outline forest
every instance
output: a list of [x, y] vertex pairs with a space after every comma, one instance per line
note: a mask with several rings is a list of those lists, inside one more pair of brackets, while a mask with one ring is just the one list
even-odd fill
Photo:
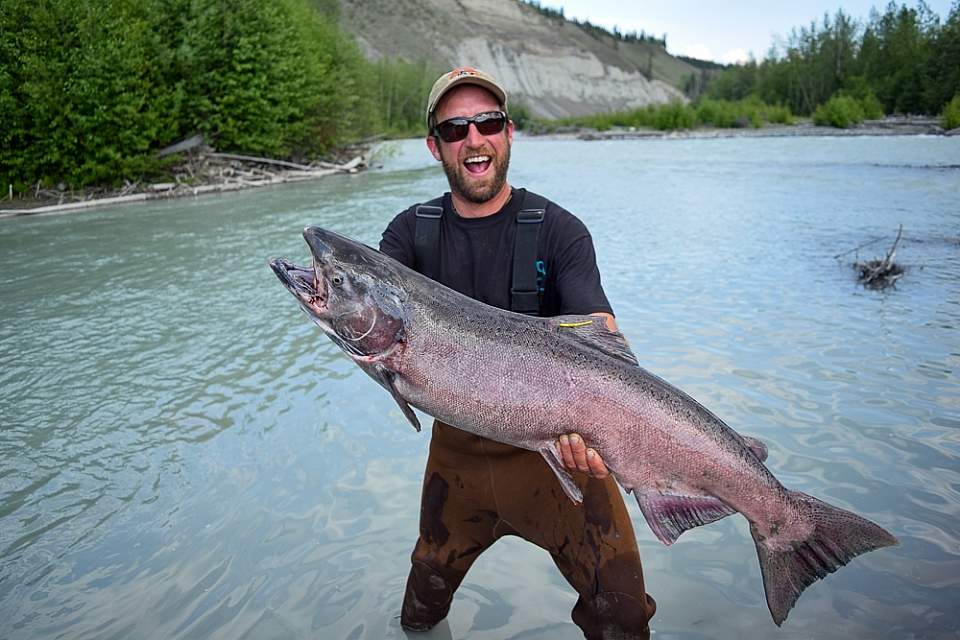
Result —
[[705, 94], [711, 98], [735, 101], [753, 97], [769, 104], [782, 104], [798, 115], [811, 115], [833, 98], [847, 98], [847, 104], [860, 103], [869, 116], [888, 114], [940, 114], [960, 90], [960, 1], [954, 2], [948, 15], [943, 21], [921, 0], [913, 7], [890, 2], [882, 12], [876, 10], [862, 23], [841, 11], [793, 31], [782, 41], [773, 45], [764, 59], [730, 67], [709, 81]]
[[374, 134], [407, 133], [420, 130], [425, 96], [438, 71], [426, 65], [393, 60], [367, 61], [352, 38], [340, 30], [335, 20], [336, 2], [316, 0], [106, 0], [5, 0], [0, 5], [0, 106], [5, 125], [0, 131], [0, 183], [4, 193], [60, 183], [75, 188], [164, 172], [164, 162], [155, 151], [199, 132], [218, 149], [299, 160], [320, 157], [343, 144]]

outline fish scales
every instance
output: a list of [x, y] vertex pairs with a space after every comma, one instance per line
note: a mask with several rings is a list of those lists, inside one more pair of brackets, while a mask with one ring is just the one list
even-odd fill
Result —
[[[430, 306], [415, 306], [413, 325], [418, 328], [407, 335], [406, 353], [418, 355], [403, 362], [398, 387], [411, 404], [448, 423], [478, 434], [536, 451], [551, 444], [559, 433], [579, 432], [595, 447], [626, 489], [650, 485], [650, 475], [663, 476], [649, 451], [666, 451], [681, 460], [691, 460], [690, 466], [703, 470], [705, 463], [716, 459], [714, 466], [730, 465], [733, 458], [741, 467], [762, 473], [768, 488], [783, 489], [768, 471], [750, 469], [743, 445], [698, 405], [690, 405], [643, 369], [601, 353], [584, 350], [579, 342], [549, 331], [547, 320], [532, 321], [524, 316], [504, 317], [497, 309], [489, 308], [437, 322]], [[436, 397], [428, 381], [434, 378], [452, 381], [449, 393]], [[684, 438], [681, 431], [688, 426], [696, 427], [691, 437]], [[722, 443], [730, 457], [719, 457], [717, 447]], [[440, 355], [435, 359], [420, 356], [426, 352]], [[449, 351], [449, 344], [459, 345], [455, 354]], [[706, 431], [714, 437], [708, 440], [701, 437]], [[637, 466], [630, 461], [652, 461]], [[523, 432], [517, 433], [516, 425], [523, 425]], [[474, 402], [463, 402], [463, 398], [475, 398]]]
[[416, 429], [421, 428], [411, 405], [459, 429], [540, 453], [571, 500], [582, 500], [579, 489], [560, 462], [556, 441], [560, 434], [579, 433], [600, 455], [619, 483], [635, 496], [647, 522], [660, 541], [672, 545], [684, 531], [738, 512], [748, 520], [760, 563], [768, 607], [775, 623], [781, 625], [805, 588], [862, 553], [897, 543], [895, 538], [881, 527], [857, 515], [782, 486], [764, 464], [766, 449], [762, 443], [738, 433], [684, 392], [639, 366], [623, 337], [606, 330], [602, 319], [585, 316], [533, 318], [494, 308], [450, 290], [366, 246], [317, 226], [303, 231], [314, 259], [311, 267], [299, 267], [281, 258], [270, 262], [273, 271], [322, 330], [393, 397]]

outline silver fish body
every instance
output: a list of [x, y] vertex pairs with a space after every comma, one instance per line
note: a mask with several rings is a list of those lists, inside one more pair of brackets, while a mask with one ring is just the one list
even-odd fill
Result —
[[411, 406], [470, 433], [541, 453], [572, 501], [583, 500], [577, 487], [560, 462], [556, 442], [559, 435], [577, 432], [600, 454], [620, 485], [635, 496], [654, 534], [669, 546], [686, 530], [738, 512], [747, 518], [758, 552], [768, 605], [775, 623], [780, 625], [804, 588], [864, 552], [897, 543], [891, 534], [864, 518], [783, 487], [763, 464], [767, 451], [761, 443], [737, 433], [690, 396], [639, 366], [622, 336], [607, 331], [601, 319], [588, 316], [534, 318], [491, 307], [450, 290], [366, 246], [315, 226], [303, 231], [313, 256], [312, 268], [298, 267], [284, 260], [271, 260], [271, 267], [309, 315], [367, 373], [389, 391], [418, 431], [419, 423]]

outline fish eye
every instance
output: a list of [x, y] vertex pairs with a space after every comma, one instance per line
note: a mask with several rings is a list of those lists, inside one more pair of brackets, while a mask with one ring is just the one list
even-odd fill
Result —
[[334, 286], [339, 287], [343, 284], [344, 279], [341, 274], [336, 274], [331, 277], [331, 282]]

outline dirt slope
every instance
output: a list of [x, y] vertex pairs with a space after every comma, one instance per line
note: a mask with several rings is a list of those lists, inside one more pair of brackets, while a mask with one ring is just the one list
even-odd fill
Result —
[[644, 42], [625, 42], [587, 31], [574, 23], [543, 15], [535, 9], [514, 0], [341, 0], [341, 24], [356, 37], [369, 57], [398, 56], [412, 62], [428, 61], [444, 69], [468, 64], [489, 71], [502, 82], [513, 100], [523, 101], [535, 115], [551, 117], [586, 114], [685, 99], [679, 88], [687, 76], [698, 71], [691, 65], [668, 54], [662, 46]]

